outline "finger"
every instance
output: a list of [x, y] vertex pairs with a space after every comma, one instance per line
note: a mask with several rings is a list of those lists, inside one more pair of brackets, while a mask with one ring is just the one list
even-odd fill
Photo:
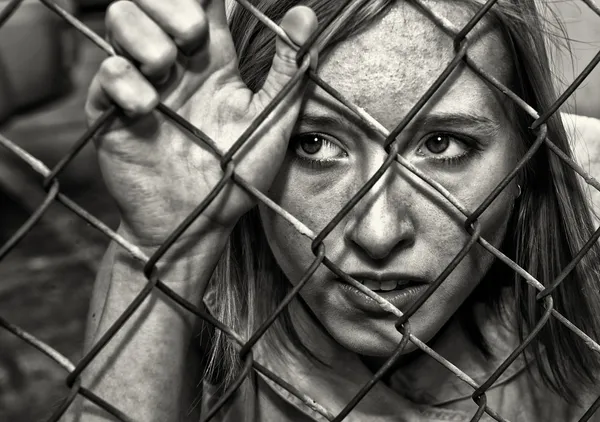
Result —
[[221, 28], [229, 29], [226, 14], [225, 0], [200, 0], [200, 4], [201, 4], [209, 21], [211, 26]]
[[200, 3], [196, 0], [133, 0], [145, 14], [149, 16], [161, 29], [172, 37], [176, 45], [187, 55], [191, 55], [200, 50], [205, 44], [208, 38], [208, 22], [207, 17]]
[[[291, 47], [283, 40], [278, 38], [276, 42], [276, 53], [271, 67], [264, 84], [257, 94], [260, 104], [266, 104], [274, 98], [294, 76], [298, 70], [296, 62], [296, 50]], [[288, 35], [290, 39], [298, 45], [302, 45], [318, 27], [317, 18], [313, 10], [304, 6], [298, 6], [289, 10], [285, 15], [280, 25]], [[306, 84], [298, 83], [292, 90], [285, 101], [285, 108], [288, 112], [287, 120], [291, 119], [295, 121], [300, 105], [300, 101]], [[316, 65], [317, 55], [316, 50], [311, 50], [310, 54], [311, 60], [311, 66]], [[283, 124], [290, 124], [284, 120]]]
[[85, 109], [89, 124], [94, 122], [111, 105], [115, 104], [131, 116], [137, 116], [149, 113], [159, 102], [159, 95], [147, 79], [128, 61], [122, 57], [114, 56], [104, 60], [93, 79], [89, 89]]
[[135, 4], [129, 1], [122, 0], [111, 4], [106, 14], [106, 22], [107, 36], [118, 51], [138, 64], [140, 71], [154, 81], [158, 81], [165, 78], [168, 74], [170, 69], [175, 63], [177, 56], [177, 47], [169, 36], [146, 14]]

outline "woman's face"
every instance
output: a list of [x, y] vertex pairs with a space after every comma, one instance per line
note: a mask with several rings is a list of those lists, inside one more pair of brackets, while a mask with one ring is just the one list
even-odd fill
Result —
[[[395, 161], [380, 180], [347, 216], [325, 239], [326, 255], [344, 271], [379, 293], [403, 311], [433, 282], [469, 239], [459, 215], [431, 188]], [[400, 153], [415, 166], [440, 183], [471, 211], [475, 209], [517, 162], [518, 142], [509, 111], [500, 95], [464, 66], [458, 69], [399, 137]], [[406, 2], [398, 2], [388, 15], [365, 31], [340, 44], [320, 62], [319, 74], [346, 98], [365, 110], [389, 130], [394, 128], [440, 74], [453, 56], [452, 40], [422, 13]], [[269, 193], [274, 200], [316, 233], [320, 232], [386, 160], [382, 136], [371, 130], [314, 84], [309, 89], [286, 159]], [[300, 294], [328, 333], [346, 348], [363, 355], [386, 356], [394, 350], [401, 338], [394, 326], [395, 317], [383, 311], [370, 299], [344, 283], [322, 264]], [[481, 280], [492, 263], [492, 256], [477, 245], [410, 320], [412, 332], [423, 341], [429, 341], [449, 319]], [[301, 235], [280, 216], [261, 205], [260, 211], [268, 241], [277, 261], [292, 284], [296, 284], [314, 259], [309, 239]], [[479, 36], [469, 51], [469, 56], [506, 84], [510, 76], [509, 58], [498, 34], [478, 27]], [[480, 219], [483, 237], [497, 246], [501, 243], [517, 191], [514, 183], [497, 198]], [[435, 2], [435, 9], [456, 24], [464, 24], [473, 13], [450, 2]]]

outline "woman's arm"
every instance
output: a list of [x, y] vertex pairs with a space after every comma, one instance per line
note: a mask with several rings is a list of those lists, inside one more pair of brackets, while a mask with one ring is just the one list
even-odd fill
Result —
[[[196, 386], [200, 379], [200, 356], [191, 345], [194, 332], [198, 332], [200, 324], [194, 325], [198, 319], [155, 289], [123, 327], [82, 374], [82, 385], [113, 405], [135, 420], [146, 421], [199, 421], [199, 406], [188, 415], [193, 399], [197, 396]], [[147, 282], [142, 271], [143, 264], [131, 258], [129, 253], [112, 243], [105, 256], [95, 284], [88, 319], [85, 348], [86, 354], [134, 299]], [[196, 286], [205, 286], [224, 246], [228, 233], [214, 231], [205, 235], [187, 256], [174, 259], [171, 252], [162, 262], [166, 270], [161, 271], [161, 280], [183, 297], [196, 305], [200, 304], [203, 292], [190, 290], [189, 278], [196, 278]], [[76, 404], [79, 415], [75, 420], [89, 422], [118, 420], [86, 399]]]
[[[187, 216], [210, 195], [224, 176], [218, 155], [230, 149], [270, 102], [299, 71], [304, 72], [316, 56], [315, 52], [305, 59], [301, 70], [296, 63], [296, 49], [277, 39], [276, 54], [263, 88], [255, 93], [246, 86], [239, 75], [235, 46], [227, 23], [224, 0], [205, 1], [179, 0], [175, 3], [162, 0], [118, 0], [108, 8], [106, 16], [107, 38], [120, 55], [106, 58], [90, 85], [86, 108], [87, 119], [91, 125], [115, 104], [123, 112], [116, 115], [95, 139], [99, 164], [107, 189], [118, 205], [121, 218], [120, 233], [150, 256]], [[83, 373], [81, 384], [137, 421], [178, 421], [188, 408], [182, 397], [194, 397], [182, 386], [190, 383], [184, 379], [196, 362], [188, 356], [195, 318], [155, 289]], [[181, 296], [198, 306], [232, 228], [241, 216], [256, 205], [256, 199], [229, 178], [194, 223], [158, 263], [160, 278]], [[234, 155], [236, 176], [264, 193], [268, 190], [286, 154], [288, 141], [297, 118], [305, 85], [304, 78], [300, 78], [260, 130], [260, 134], [243, 145]], [[113, 245], [108, 252], [96, 283], [89, 317], [86, 350], [98, 341], [147, 283], [142, 270], [144, 265]], [[281, 25], [295, 44], [302, 45], [318, 25], [313, 10], [300, 6], [287, 11]], [[198, 140], [155, 109], [159, 102], [190, 122], [210, 139]], [[79, 412], [79, 419], [86, 422], [115, 420], [104, 411], [84, 400]]]

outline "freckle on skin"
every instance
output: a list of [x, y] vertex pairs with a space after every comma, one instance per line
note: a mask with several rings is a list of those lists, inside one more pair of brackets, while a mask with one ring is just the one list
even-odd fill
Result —
[[[424, 93], [455, 55], [451, 38], [406, 1], [396, 2], [393, 10], [374, 26], [338, 45], [321, 62], [319, 74], [344, 96], [364, 109], [387, 128], [393, 128]], [[434, 200], [428, 189], [417, 189], [418, 183], [406, 183], [406, 179], [392, 178], [387, 193], [388, 204], [403, 203], [403, 207], [375, 207], [371, 213], [365, 200], [325, 238], [329, 258], [343, 269], [376, 268], [382, 271], [393, 269], [422, 274], [433, 280], [455, 256], [467, 239], [457, 212], [449, 212], [441, 200]], [[440, 112], [485, 115], [508, 129], [495, 137], [494, 146], [458, 172], [439, 171], [439, 181], [469, 209], [474, 209], [513, 166], [513, 144], [508, 134], [512, 122], [501, 112], [490, 88], [473, 73], [458, 70], [428, 103], [426, 109]], [[315, 177], [285, 165], [271, 192], [275, 201], [316, 232], [322, 229], [359, 189], [384, 159], [381, 146], [371, 140], [369, 134], [333, 128], [343, 143], [347, 142], [351, 162], [333, 177]], [[341, 345], [354, 352], [373, 355], [392, 352], [398, 340], [394, 325], [367, 318], [338, 298], [325, 270], [316, 273], [311, 288], [300, 293], [321, 323]], [[475, 248], [412, 319], [414, 334], [425, 341], [431, 338], [456, 311], [493, 261], [490, 255]], [[307, 239], [300, 236], [280, 217], [263, 209], [261, 214], [269, 243], [279, 265], [292, 283], [314, 260]], [[498, 40], [499, 36], [477, 39], [474, 32], [469, 56], [504, 83], [510, 75], [508, 53]], [[506, 227], [509, 204], [506, 196], [502, 196], [490, 206], [483, 220], [483, 236], [498, 246]], [[459, 2], [426, 0], [448, 19], [458, 24], [464, 24], [474, 12], [457, 6]], [[406, 236], [407, 243], [393, 244], [385, 260], [368, 260], [368, 252], [388, 241], [410, 223], [415, 232]], [[328, 105], [317, 96], [305, 102], [307, 115], [319, 115]], [[369, 223], [360, 244], [356, 242], [356, 222]], [[463, 172], [469, 169], [469, 184], [464, 184]], [[388, 224], [401, 218], [405, 224]]]
[[[347, 40], [345, 45], [353, 48], [334, 48], [321, 62], [320, 73], [324, 80], [335, 81], [334, 87], [344, 96], [366, 111], [389, 130], [393, 130], [401, 119], [420, 98], [442, 72], [455, 55], [451, 37], [428, 19], [419, 19], [423, 14], [404, 3], [404, 7], [395, 7], [373, 28]], [[488, 21], [481, 21], [470, 34], [471, 44], [468, 56], [486, 71], [496, 75], [509, 74], [512, 68], [499, 34], [491, 31]], [[455, 4], [448, 5], [444, 2], [433, 2], [438, 13], [458, 23], [466, 23], [474, 12], [465, 8], [457, 8]], [[447, 94], [444, 89], [452, 85], [455, 89], [464, 90], [459, 84], [451, 83], [449, 79], [427, 104], [431, 106]], [[473, 78], [479, 78], [465, 66], [459, 66], [453, 73], [452, 79], [463, 74]], [[392, 35], [398, 42], [390, 42]], [[480, 95], [472, 91], [470, 95]], [[369, 61], [363, 60], [368, 55]], [[469, 94], [468, 89], [463, 95]]]

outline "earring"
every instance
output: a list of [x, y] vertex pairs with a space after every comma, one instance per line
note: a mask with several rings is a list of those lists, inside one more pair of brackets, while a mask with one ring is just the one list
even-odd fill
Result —
[[522, 189], [520, 185], [520, 184], [517, 183], [518, 193], [516, 197], [517, 198], [519, 198], [520, 197], [522, 193]]

